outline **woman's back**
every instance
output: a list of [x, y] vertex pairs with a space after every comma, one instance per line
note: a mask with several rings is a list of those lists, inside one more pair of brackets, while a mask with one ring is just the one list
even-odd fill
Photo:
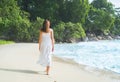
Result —
[[46, 44], [51, 45], [52, 44], [51, 39], [51, 35], [49, 31], [48, 33], [42, 32], [42, 40], [41, 44], [43, 44], [48, 45]]

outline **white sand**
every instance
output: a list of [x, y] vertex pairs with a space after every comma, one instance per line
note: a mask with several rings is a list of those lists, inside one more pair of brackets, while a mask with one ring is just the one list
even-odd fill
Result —
[[91, 69], [81, 65], [76, 64], [73, 62], [69, 60], [70, 61], [63, 61], [62, 59], [55, 57], [53, 59], [53, 65], [51, 68], [51, 70], [50, 75], [45, 75], [45, 71], [44, 73], [45, 68], [40, 66], [41, 65], [36, 64], [36, 62], [38, 59], [39, 53], [38, 49], [38, 45], [33, 43], [19, 43], [15, 44], [5, 45], [0, 45], [0, 82], [120, 82], [120, 75], [114, 74], [109, 72], [101, 71], [96, 70], [91, 68]]

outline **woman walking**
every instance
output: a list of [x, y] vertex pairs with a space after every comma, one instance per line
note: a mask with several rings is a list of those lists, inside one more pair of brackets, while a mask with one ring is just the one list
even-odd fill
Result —
[[54, 50], [54, 35], [53, 31], [50, 27], [50, 21], [49, 20], [45, 20], [43, 23], [43, 26], [41, 30], [40, 28], [39, 42], [39, 46], [40, 54], [38, 63], [41, 64], [41, 65], [46, 67], [46, 74], [49, 75], [49, 72], [51, 64], [51, 54]]

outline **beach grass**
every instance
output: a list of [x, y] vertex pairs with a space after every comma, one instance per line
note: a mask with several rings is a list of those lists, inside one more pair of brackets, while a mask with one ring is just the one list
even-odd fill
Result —
[[16, 42], [12, 41], [0, 40], [0, 45], [9, 44], [15, 43]]

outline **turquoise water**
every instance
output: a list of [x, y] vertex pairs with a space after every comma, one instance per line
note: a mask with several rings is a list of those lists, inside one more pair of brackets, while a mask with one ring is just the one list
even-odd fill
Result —
[[105, 41], [89, 42], [82, 42], [78, 43], [66, 44], [68, 43], [61, 44], [57, 44], [55, 45], [55, 49], [54, 54], [60, 57], [73, 59], [76, 62], [80, 64], [83, 64], [88, 66], [95, 67], [101, 69], [105, 69], [110, 70], [115, 72], [120, 73], [120, 40], [114, 40], [112, 41]]

